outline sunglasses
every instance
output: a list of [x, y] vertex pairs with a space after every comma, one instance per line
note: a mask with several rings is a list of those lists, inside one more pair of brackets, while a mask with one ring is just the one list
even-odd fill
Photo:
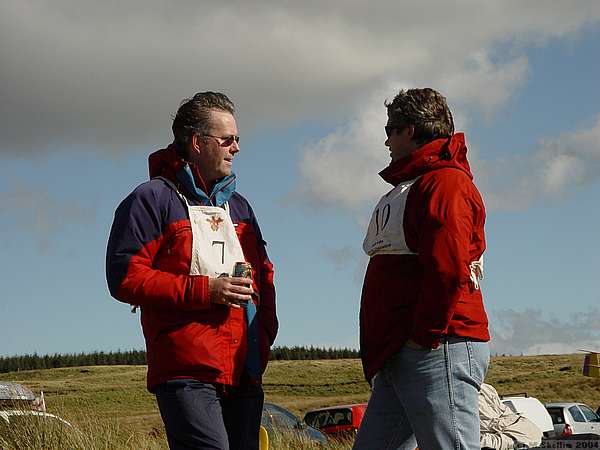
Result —
[[240, 137], [236, 135], [224, 136], [218, 136], [207, 134], [205, 134], [202, 136], [211, 137], [219, 140], [219, 145], [223, 147], [227, 147], [232, 145], [235, 141], [235, 143], [239, 143]]
[[395, 129], [396, 130], [402, 130], [402, 127], [395, 125], [386, 125], [385, 128], [386, 136], [389, 138]]

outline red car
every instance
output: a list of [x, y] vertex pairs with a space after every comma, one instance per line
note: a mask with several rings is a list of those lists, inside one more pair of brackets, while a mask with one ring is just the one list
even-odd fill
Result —
[[364, 415], [368, 403], [362, 403], [360, 404], [354, 404], [334, 406], [312, 410], [306, 413], [303, 420], [309, 425], [320, 430], [324, 433], [331, 436], [338, 436], [352, 435], [357, 432]]

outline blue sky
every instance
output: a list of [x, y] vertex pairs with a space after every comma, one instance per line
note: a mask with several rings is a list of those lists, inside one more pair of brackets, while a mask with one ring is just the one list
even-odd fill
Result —
[[600, 57], [600, 3], [590, 0], [562, 6], [546, 2], [462, 1], [451, 6], [445, 2], [378, 2], [379, 9], [356, 1], [353, 9], [341, 1], [291, 3], [258, 1], [248, 4], [137, 2], [115, 5], [63, 0], [51, 3], [10, 0], [0, 6], [0, 215], [1, 240], [0, 355], [58, 353], [143, 348], [139, 317], [108, 296], [104, 274], [105, 246], [115, 207], [135, 186], [147, 179], [146, 155], [170, 142], [171, 117], [182, 99], [202, 90], [219, 90], [228, 93], [237, 105], [242, 149], [234, 163], [239, 189], [253, 204], [275, 265], [280, 331], [276, 345], [358, 346], [358, 312], [362, 279], [367, 260], [360, 248], [371, 207], [387, 189], [376, 173], [390, 161], [384, 142], [385, 109], [382, 103], [403, 88], [431, 86], [445, 94], [454, 112], [457, 129], [466, 132], [473, 171], [488, 207], [486, 277], [482, 287], [493, 333], [492, 349], [497, 353], [561, 353], [583, 348], [600, 349], [600, 315], [597, 277], [600, 261], [598, 198], [600, 194]]

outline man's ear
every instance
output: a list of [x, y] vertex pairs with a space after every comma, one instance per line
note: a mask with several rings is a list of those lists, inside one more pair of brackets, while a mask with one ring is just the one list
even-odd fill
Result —
[[191, 137], [191, 150], [199, 151], [201, 149], [204, 142], [201, 136], [195, 133], [193, 133]]
[[414, 125], [410, 124], [411, 125], [407, 125], [405, 129], [407, 134], [408, 139], [411, 140], [413, 139], [415, 133], [415, 129]]

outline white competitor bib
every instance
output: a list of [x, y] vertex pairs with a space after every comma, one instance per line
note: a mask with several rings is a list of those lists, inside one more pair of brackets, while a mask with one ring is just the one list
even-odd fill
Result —
[[211, 277], [217, 277], [222, 274], [231, 275], [235, 262], [245, 261], [242, 249], [229, 213], [228, 203], [225, 203], [225, 209], [212, 206], [191, 206], [184, 197], [189, 214], [192, 231], [192, 255], [190, 267], [190, 275], [205, 275]]
[[[363, 249], [367, 255], [371, 257], [382, 254], [417, 254], [410, 250], [406, 244], [403, 223], [407, 198], [411, 187], [418, 178], [416, 178], [407, 182], [400, 184], [381, 198], [374, 210], [363, 244]], [[476, 290], [480, 288], [480, 281], [484, 279], [483, 260], [483, 254], [479, 259], [470, 263], [470, 278]]]
[[381, 254], [416, 254], [407, 247], [405, 239], [403, 224], [404, 213], [408, 194], [411, 187], [418, 178], [413, 179], [413, 180], [400, 184], [382, 197], [376, 206], [371, 218], [367, 233], [363, 243], [363, 249], [370, 257]]
[[225, 274], [231, 276], [235, 263], [245, 261], [244, 255], [232, 221], [230, 217], [228, 203], [224, 204], [225, 209], [213, 206], [191, 206], [184, 195], [180, 193], [174, 184], [169, 180], [163, 177], [157, 177], [167, 183], [183, 201], [187, 208], [192, 230], [192, 255], [190, 265], [190, 275], [205, 275], [213, 278]]

